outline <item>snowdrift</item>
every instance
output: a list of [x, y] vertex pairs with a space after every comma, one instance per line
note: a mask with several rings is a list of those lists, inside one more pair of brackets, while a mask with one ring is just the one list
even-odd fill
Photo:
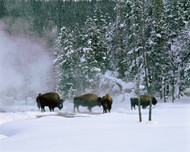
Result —
[[20, 112], [0, 112], [0, 151], [5, 152], [9, 151], [14, 152], [32, 152], [37, 151], [41, 152], [46, 151], [61, 152], [65, 151], [66, 152], [190, 152], [190, 109], [189, 98], [185, 98], [173, 104], [171, 103], [158, 103], [157, 107], [153, 109], [153, 121], [149, 122], [148, 119], [148, 109], [142, 110], [143, 118], [142, 124], [138, 122], [138, 110], [131, 110], [128, 102], [119, 103], [115, 102], [111, 113], [106, 114], [102, 114], [102, 109], [98, 107], [92, 109], [93, 113], [89, 113], [87, 109], [81, 108], [82, 113], [72, 113], [73, 104], [70, 102], [66, 102], [63, 109], [60, 111], [42, 113], [33, 107], [27, 108], [24, 112], [22, 107]]

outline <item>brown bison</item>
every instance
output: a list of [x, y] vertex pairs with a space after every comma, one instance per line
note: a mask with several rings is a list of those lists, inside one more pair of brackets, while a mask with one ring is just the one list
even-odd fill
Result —
[[94, 94], [92, 94], [88, 93], [90, 94], [85, 94], [81, 96], [78, 96], [74, 97], [74, 108], [73, 110], [74, 112], [76, 107], [79, 113], [79, 106], [87, 107], [90, 112], [91, 112], [93, 107], [96, 106], [101, 106], [101, 102], [100, 100], [101, 98]]
[[44, 107], [47, 106], [48, 106], [50, 111], [54, 111], [54, 108], [57, 107], [58, 107], [60, 111], [63, 107], [63, 100], [61, 100], [58, 94], [54, 92], [50, 92], [48, 93], [42, 94], [40, 93], [37, 97], [36, 99], [37, 105], [40, 110], [41, 107], [41, 111], [44, 112], [45, 112], [45, 111]]
[[113, 101], [110, 95], [108, 94], [107, 94], [100, 99], [101, 103], [101, 104], [103, 107], [103, 113], [107, 113], [107, 111], [110, 112], [111, 110]]
[[[140, 98], [140, 103], [143, 109], [144, 109], [148, 108], [146, 107], [150, 105], [150, 101], [151, 97], [152, 97], [152, 104], [155, 105], [157, 104], [157, 102], [156, 98], [151, 96], [149, 95], [141, 95]], [[138, 105], [138, 102], [139, 98], [137, 97], [132, 97], [134, 98], [130, 98], [131, 104], [131, 109], [133, 109], [134, 108], [135, 110], [135, 105], [139, 106]]]

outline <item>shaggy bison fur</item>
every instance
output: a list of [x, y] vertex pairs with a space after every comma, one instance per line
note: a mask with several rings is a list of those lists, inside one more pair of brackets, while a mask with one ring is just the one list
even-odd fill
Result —
[[50, 92], [48, 93], [42, 94], [40, 93], [37, 97], [36, 99], [37, 105], [40, 110], [41, 107], [41, 111], [44, 112], [45, 112], [45, 106], [48, 106], [50, 111], [54, 111], [54, 108], [57, 107], [58, 107], [60, 111], [63, 107], [63, 100], [61, 100], [58, 94], [54, 92]]
[[[157, 104], [157, 102], [156, 98], [151, 96], [149, 95], [141, 95], [140, 98], [140, 104], [144, 110], [145, 109], [148, 108], [146, 107], [150, 105], [150, 101], [151, 97], [152, 97], [152, 104], [155, 105]], [[137, 97], [132, 97], [134, 98], [130, 98], [131, 104], [131, 109], [133, 109], [134, 108], [135, 110], [135, 105], [139, 106], [138, 105], [138, 102], [139, 98]]]
[[112, 107], [112, 103], [113, 101], [110, 95], [108, 94], [107, 94], [100, 99], [101, 100], [101, 104], [103, 107], [103, 113], [107, 113], [107, 111], [110, 112]]
[[73, 110], [74, 112], [76, 107], [79, 113], [79, 106], [87, 107], [90, 112], [91, 112], [93, 107], [96, 106], [101, 106], [101, 104], [100, 97], [96, 96], [98, 95], [92, 94], [88, 93], [90, 94], [85, 94], [81, 96], [78, 96], [74, 97], [74, 108]]

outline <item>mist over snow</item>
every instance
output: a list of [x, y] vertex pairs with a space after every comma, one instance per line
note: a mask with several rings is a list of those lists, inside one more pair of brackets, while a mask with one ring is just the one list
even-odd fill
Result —
[[36, 97], [39, 92], [49, 91], [53, 89], [53, 82], [51, 82], [52, 67], [53, 63], [50, 55], [44, 45], [33, 41], [28, 38], [21, 36], [16, 36], [16, 37], [9, 35], [3, 31], [4, 24], [0, 23], [0, 95], [1, 93], [0, 99], [0, 103], [4, 103], [9, 104], [16, 100], [27, 100], [27, 98], [32, 98]]

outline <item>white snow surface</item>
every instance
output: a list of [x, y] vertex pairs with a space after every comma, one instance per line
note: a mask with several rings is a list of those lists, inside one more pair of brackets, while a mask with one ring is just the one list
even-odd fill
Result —
[[[42, 113], [37, 109], [35, 104], [28, 106], [6, 106], [0, 105], [0, 132], [0, 152], [51, 152], [49, 151], [56, 152], [190, 152], [190, 98], [183, 98], [178, 100], [173, 103], [163, 103], [161, 100], [152, 111], [152, 121], [148, 121], [148, 109], [142, 110], [143, 120], [142, 124], [138, 120], [138, 110], [130, 110], [129, 97], [126, 96], [122, 98], [120, 97], [114, 98], [111, 113], [102, 114], [102, 107], [94, 107], [91, 114], [88, 112], [87, 108], [79, 107], [81, 112], [73, 113], [73, 103], [69, 101], [66, 101], [62, 110], [55, 109], [55, 112], [49, 112], [49, 108], [46, 108], [46, 112]], [[124, 100], [121, 102], [118, 100]]]

